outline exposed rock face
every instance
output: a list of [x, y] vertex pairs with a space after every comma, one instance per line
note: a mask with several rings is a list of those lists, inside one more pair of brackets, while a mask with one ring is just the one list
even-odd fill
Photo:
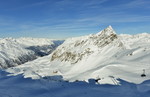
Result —
[[95, 49], [99, 50], [109, 45], [120, 47], [124, 46], [123, 45], [121, 41], [119, 39], [115, 32], [110, 25], [109, 27], [105, 29], [99, 33], [95, 34], [96, 35], [91, 35], [82, 37], [74, 38], [66, 40], [64, 44], [61, 45], [58, 49], [53, 52], [51, 59], [51, 61], [57, 60], [57, 59], [61, 61], [68, 62], [70, 62], [72, 64], [79, 62], [83, 57], [88, 56], [93, 53], [94, 53]]
[[[88, 79], [95, 79], [95, 81], [101, 84], [118, 84], [118, 82], [116, 78], [120, 78], [125, 79], [131, 82], [140, 83], [144, 81], [149, 79], [150, 73], [149, 67], [150, 66], [146, 65], [150, 63], [150, 34], [128, 35], [117, 35], [111, 27], [108, 27], [108, 28], [100, 32], [101, 33], [86, 36], [68, 39], [48, 56], [43, 57], [38, 59], [34, 61], [28, 62], [19, 66], [7, 69], [7, 71], [14, 74], [15, 75], [19, 74], [23, 74], [25, 78], [26, 78], [30, 77], [34, 79], [38, 79], [42, 77], [45, 77], [59, 75], [63, 76], [63, 79], [69, 81], [88, 81]], [[141, 76], [143, 69], [147, 70], [146, 72], [146, 76], [144, 79]]]
[[51, 60], [52, 61], [56, 59], [60, 59], [62, 61], [70, 61], [72, 65], [73, 64], [76, 63], [83, 58], [83, 56], [89, 55], [94, 52], [89, 50], [91, 49], [90, 48], [86, 49], [82, 52], [80, 53], [77, 53], [73, 52], [75, 53], [71, 52], [63, 52], [62, 54], [58, 55], [59, 51], [59, 49], [57, 53], [57, 51], [53, 53]]

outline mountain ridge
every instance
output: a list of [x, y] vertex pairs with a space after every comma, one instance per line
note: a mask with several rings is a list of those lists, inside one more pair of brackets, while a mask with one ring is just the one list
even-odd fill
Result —
[[64, 41], [60, 40], [55, 40], [39, 38], [17, 38], [19, 39], [12, 38], [1, 38], [0, 41], [0, 68], [6, 68], [15, 66], [20, 65], [26, 62], [31, 61], [39, 57], [40, 56], [44, 56], [50, 54], [52, 51], [53, 50]]
[[[74, 38], [69, 38], [54, 51], [49, 55], [45, 57], [39, 58], [31, 62], [28, 62], [19, 66], [7, 69], [8, 72], [13, 73], [12, 75], [23, 74], [25, 78], [30, 77], [34, 79], [38, 79], [47, 76], [52, 76], [59, 75], [63, 76], [63, 79], [69, 81], [77, 81], [75, 80], [87, 81], [91, 78], [96, 79], [100, 79], [97, 83], [104, 84], [108, 83], [111, 84], [115, 84], [114, 80], [119, 83], [117, 79], [120, 78], [125, 80], [129, 82], [138, 83], [140, 83], [150, 78], [150, 72], [148, 64], [150, 63], [149, 59], [150, 57], [150, 36], [148, 36], [144, 35], [139, 37], [139, 36], [134, 35], [129, 36], [123, 35], [117, 35], [112, 28], [109, 27], [107, 28], [112, 30], [105, 30], [107, 34], [104, 33], [104, 30], [100, 32], [104, 34], [92, 34], [85, 36]], [[146, 77], [141, 77], [141, 74], [143, 71], [144, 68], [146, 71]]]
[[[82, 57], [93, 53], [95, 49], [99, 50], [104, 47], [110, 44], [114, 41], [118, 42], [115, 44], [116, 43], [112, 44], [115, 46], [116, 45], [119, 47], [123, 46], [123, 45], [117, 36], [115, 32], [111, 26], [108, 27], [97, 34], [94, 35], [84, 36], [76, 38], [69, 39], [64, 42], [64, 47], [63, 44], [54, 51], [52, 56], [51, 61], [54, 61], [54, 59], [59, 58], [59, 59], [63, 57], [65, 57], [65, 59], [60, 60], [62, 61], [69, 60], [74, 61], [72, 60], [76, 60], [75, 63], [77, 63], [80, 59], [81, 61]], [[75, 50], [75, 51], [73, 50], [74, 48]], [[66, 44], [68, 45], [65, 45]], [[60, 53], [62, 54], [59, 54]]]

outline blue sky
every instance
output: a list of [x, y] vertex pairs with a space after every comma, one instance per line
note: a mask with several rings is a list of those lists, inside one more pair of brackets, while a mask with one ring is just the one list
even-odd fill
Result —
[[35, 37], [58, 38], [65, 38], [77, 36], [86, 35], [93, 33], [96, 33], [110, 25], [112, 25], [112, 26], [118, 34], [124, 33], [125, 34], [135, 34], [145, 32], [150, 33], [150, 0], [0, 0], [0, 37]]

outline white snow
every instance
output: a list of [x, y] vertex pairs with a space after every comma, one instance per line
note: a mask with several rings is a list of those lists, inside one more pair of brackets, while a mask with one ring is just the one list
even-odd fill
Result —
[[[91, 78], [95, 79], [100, 78], [99, 83], [102, 84], [107, 84], [105, 83], [113, 84], [117, 84], [113, 81], [119, 82], [116, 79], [118, 78], [123, 79], [129, 82], [132, 82], [138, 84], [146, 80], [150, 79], [150, 34], [127, 35], [116, 35], [115, 31], [113, 30], [111, 26], [109, 26], [109, 27], [97, 34], [92, 34], [88, 36], [84, 36], [80, 37], [67, 39], [64, 43], [57, 48], [53, 53], [48, 56], [40, 58], [31, 62], [28, 62], [19, 66], [7, 69], [7, 71], [13, 73], [12, 75], [23, 74], [25, 78], [30, 77], [33, 79], [38, 79], [45, 76], [50, 76], [59, 75], [63, 76], [64, 81], [65, 80], [69, 80], [71, 82], [77, 80], [86, 81]], [[142, 72], [143, 74], [143, 69], [145, 69], [145, 71], [146, 77], [141, 77]]]
[[120, 85], [114, 85], [106, 84], [104, 85], [96, 84], [94, 80], [92, 79], [90, 79], [88, 83], [83, 81], [69, 82], [63, 81], [61, 76], [51, 76], [41, 79], [35, 80], [28, 78], [23, 78], [23, 76], [22, 75], [12, 76], [6, 76], [7, 73], [0, 70], [0, 97], [149, 97], [150, 91], [150, 80], [144, 82], [140, 84], [135, 84], [127, 82], [123, 80], [119, 79], [120, 83]]
[[[21, 64], [17, 64], [22, 60], [24, 60], [31, 59], [35, 57], [35, 52], [29, 48], [44, 46], [49, 46], [49, 48], [45, 48], [45, 52], [52, 51], [53, 49], [54, 48], [60, 44], [61, 44], [61, 41], [60, 40], [56, 40], [40, 38], [20, 38], [16, 39], [12, 38], [0, 38], [0, 68], [7, 68], [13, 66], [19, 65]], [[20, 57], [24, 57], [20, 60], [19, 57]], [[32, 58], [29, 58], [30, 57]]]
[[[149, 97], [150, 95], [150, 34], [146, 33], [135, 35], [128, 35], [124, 34], [118, 35], [116, 33], [110, 25], [109, 27], [101, 31], [97, 34], [92, 34], [75, 38], [70, 38], [68, 39], [54, 51], [48, 56], [40, 57], [35, 60], [27, 62], [24, 64], [14, 67], [9, 68], [4, 71], [0, 70], [0, 97]], [[25, 47], [36, 47], [46, 45], [59, 44], [59, 41], [54, 42], [54, 41], [47, 39], [21, 38], [17, 39], [9, 38], [0, 39], [0, 62], [3, 63], [6, 61], [2, 59], [11, 59], [16, 58], [22, 54], [33, 53]], [[145, 77], [141, 77], [145, 70]], [[12, 73], [8, 74], [7, 72]]]

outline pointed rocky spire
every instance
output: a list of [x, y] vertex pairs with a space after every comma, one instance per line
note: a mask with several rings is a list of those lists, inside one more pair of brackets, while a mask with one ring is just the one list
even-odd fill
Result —
[[96, 34], [98, 35], [103, 34], [107, 35], [116, 34], [116, 33], [112, 27], [110, 24], [108, 27]]

